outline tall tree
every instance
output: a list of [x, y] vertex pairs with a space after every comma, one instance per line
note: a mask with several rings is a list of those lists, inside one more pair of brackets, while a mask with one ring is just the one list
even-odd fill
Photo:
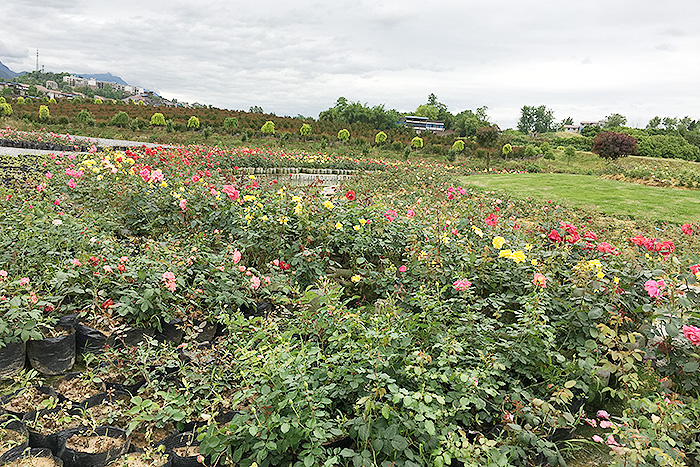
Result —
[[487, 171], [490, 167], [490, 157], [494, 147], [496, 144], [500, 135], [500, 128], [496, 125], [490, 125], [479, 128], [477, 131], [476, 140], [479, 146], [486, 150], [487, 162]]
[[622, 115], [618, 113], [614, 113], [608, 116], [607, 116], [603, 125], [603, 130], [611, 130], [618, 129], [624, 126], [627, 122], [627, 118]]
[[544, 133], [556, 130], [556, 126], [554, 123], [554, 118], [553, 111], [542, 105], [538, 107], [530, 106], [524, 106], [521, 110], [521, 116], [518, 125], [518, 130], [523, 133], [527, 134], [536, 133]]
[[651, 118], [648, 123], [646, 127], [648, 129], [656, 129], [660, 126], [661, 122], [661, 118], [657, 116]]

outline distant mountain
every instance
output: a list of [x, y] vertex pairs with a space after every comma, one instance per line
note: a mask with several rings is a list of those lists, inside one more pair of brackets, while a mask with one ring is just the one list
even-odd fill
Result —
[[0, 62], [0, 78], [5, 79], [10, 79], [15, 77], [19, 75], [19, 73], [14, 72], [11, 70], [6, 66]]
[[83, 77], [84, 78], [93, 78], [98, 81], [111, 82], [124, 85], [128, 85], [130, 83], [125, 82], [121, 77], [115, 76], [110, 73], [101, 73], [97, 74], [93, 73], [92, 74], [88, 73], [75, 73], [74, 75]]

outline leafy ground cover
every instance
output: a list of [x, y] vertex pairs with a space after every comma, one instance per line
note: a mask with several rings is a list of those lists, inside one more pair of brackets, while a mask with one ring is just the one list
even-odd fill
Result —
[[654, 187], [605, 179], [596, 176], [575, 174], [501, 174], [497, 175], [479, 175], [461, 179], [466, 184], [507, 192], [515, 196], [536, 198], [541, 201], [553, 200], [558, 203], [566, 202], [573, 206], [591, 208], [611, 216], [639, 218], [662, 222], [666, 221], [681, 224], [691, 219], [700, 219], [700, 199], [695, 191], [680, 190], [662, 187]]
[[[474, 465], [565, 465], [565, 459], [583, 449], [600, 451], [614, 465], [693, 465], [700, 453], [698, 276], [700, 269], [698, 225], [691, 218], [681, 224], [638, 223], [522, 196], [508, 197], [488, 189], [463, 187], [475, 170], [423, 161], [365, 161], [375, 170], [359, 173], [330, 195], [317, 187], [290, 187], [282, 179], [263, 182], [240, 170], [239, 160], [245, 152], [264, 158], [269, 152], [196, 147], [175, 147], [89, 154], [54, 154], [37, 162], [39, 171], [0, 188], [0, 337], [2, 344], [42, 339], [60, 318], [77, 312], [80, 321], [111, 336], [96, 354], [84, 353], [79, 359], [85, 381], [118, 383], [129, 393], [109, 410], [75, 413], [56, 402], [41, 402], [79, 425], [120, 425], [152, 447], [162, 432], [196, 430], [202, 462], [208, 465]], [[4, 395], [21, 386], [53, 382], [31, 370], [18, 374], [1, 386]], [[119, 331], [127, 328], [141, 329], [146, 334], [137, 346], [119, 344]], [[331, 156], [290, 155], [281, 151], [276, 157], [335, 161]], [[185, 336], [164, 339], [166, 328], [176, 323]], [[202, 337], [209, 325], [218, 331]]]

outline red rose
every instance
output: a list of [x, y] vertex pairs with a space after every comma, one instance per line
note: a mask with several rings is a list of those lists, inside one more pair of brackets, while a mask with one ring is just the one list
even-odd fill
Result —
[[352, 201], [356, 199], [356, 195], [354, 191], [353, 190], [349, 190], [345, 195], [346, 199], [347, 199], [350, 201]]

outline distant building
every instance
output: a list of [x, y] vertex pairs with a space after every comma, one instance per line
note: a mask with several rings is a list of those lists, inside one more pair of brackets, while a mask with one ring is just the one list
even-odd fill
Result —
[[51, 80], [47, 80], [45, 84], [46, 84], [46, 88], [54, 90], [58, 90], [58, 83], [55, 83], [57, 82]]
[[422, 131], [441, 132], [445, 130], [444, 126], [444, 122], [439, 121], [431, 120], [426, 117], [414, 116], [406, 116], [404, 120], [404, 125], [413, 129], [419, 133]]
[[92, 89], [105, 89], [106, 87], [110, 87], [116, 91], [120, 91], [129, 94], [141, 94], [145, 92], [143, 88], [136, 86], [122, 84], [114, 82], [99, 81], [94, 78], [87, 78], [71, 75], [69, 76], [64, 76], [63, 81], [72, 87], [88, 87]]
[[600, 120], [598, 121], [583, 121], [578, 125], [563, 125], [563, 130], [566, 132], [573, 132], [580, 133], [583, 128], [590, 126], [597, 126], [602, 128], [606, 120]]

